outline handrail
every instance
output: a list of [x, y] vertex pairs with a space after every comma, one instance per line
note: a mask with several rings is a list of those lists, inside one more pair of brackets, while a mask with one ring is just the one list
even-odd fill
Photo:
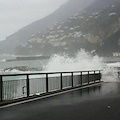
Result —
[[98, 72], [96, 71], [101, 72], [103, 70], [91, 70], [89, 71], [88, 69], [87, 71], [70, 71], [66, 72], [68, 71], [64, 72], [42, 72], [36, 73], [38, 72], [34, 73], [21, 73], [7, 74], [0, 74], [0, 76], [4, 76], [2, 77], [9, 76], [18, 76], [31, 75], [36, 75], [41, 74], [39, 75], [44, 74], [57, 74], [64, 73], [62, 74], [68, 73], [72, 73], [73, 72], [73, 73], [86, 72]]
[[[34, 95], [35, 94], [39, 92], [40, 94], [40, 90], [42, 87], [40, 85], [44, 84], [43, 85], [43, 88], [45, 88], [45, 91], [43, 92], [47, 93], [51, 90], [55, 90], [57, 88], [58, 90], [62, 90], [66, 87], [70, 87], [72, 88], [76, 86], [77, 85], [81, 85], [81, 87], [84, 83], [89, 85], [91, 81], [92, 82], [95, 83], [98, 79], [100, 83], [101, 77], [101, 71], [103, 70], [93, 70], [89, 71], [75, 71], [57, 72], [44, 72], [28, 73], [10, 74], [1, 74], [0, 77], [0, 101], [3, 101], [5, 96], [6, 97], [12, 95], [13, 95], [13, 97], [7, 98], [4, 99], [10, 99], [10, 100], [17, 97], [18, 91], [22, 90], [22, 93], [22, 94], [20, 93], [20, 97], [22, 97], [22, 95], [23, 94], [26, 93], [26, 97], [29, 97], [31, 93], [32, 89], [33, 91]], [[12, 75], [13, 79], [15, 76], [26, 76], [26, 78], [24, 78], [24, 82], [22, 86], [21, 84], [23, 79], [15, 81], [11, 80], [12, 81], [3, 80], [5, 76], [6, 77], [11, 77]], [[37, 82], [36, 84], [35, 80], [30, 77], [30, 75], [45, 75], [45, 77], [41, 76]], [[50, 85], [53, 84], [54, 86], [54, 82], [56, 82], [56, 86], [55, 86], [52, 88], [50, 88]], [[35, 83], [37, 86], [37, 92], [35, 89], [35, 93], [34, 92], [34, 88], [33, 90]], [[42, 80], [42, 78], [44, 82], [40, 83], [38, 82]], [[56, 76], [55, 74], [59, 74], [61, 76]], [[26, 92], [25, 93], [24, 88], [26, 88]], [[52, 76], [51, 78], [51, 75], [55, 75], [54, 77]], [[53, 83], [51, 82], [52, 80], [54, 81]], [[77, 83], [74, 82], [77, 80]], [[82, 73], [86, 73], [85, 75]], [[68, 75], [65, 75], [63, 74], [67, 74]], [[38, 77], [34, 78], [37, 79], [37, 78]], [[69, 81], [68, 82], [68, 83], [65, 82]], [[89, 73], [92, 72], [94, 73]], [[78, 74], [73, 74], [76, 73]], [[31, 83], [33, 82], [34, 84]], [[10, 88], [10, 92], [9, 90]], [[55, 81], [54, 80], [55, 78]], [[39, 89], [38, 87], [39, 86]]]

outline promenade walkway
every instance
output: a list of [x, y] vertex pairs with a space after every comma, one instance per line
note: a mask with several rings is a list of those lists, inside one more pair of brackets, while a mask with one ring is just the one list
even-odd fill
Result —
[[37, 100], [30, 102], [20, 104], [11, 106], [9, 107], [1, 107], [0, 110], [0, 120], [120, 120], [120, 83], [118, 82], [113, 82], [111, 83], [102, 83], [95, 86], [87, 87], [83, 89], [78, 89], [61, 94], [46, 98]]

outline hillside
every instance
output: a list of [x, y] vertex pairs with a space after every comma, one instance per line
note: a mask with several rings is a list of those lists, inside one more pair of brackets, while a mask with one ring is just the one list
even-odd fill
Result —
[[[10, 36], [7, 37], [5, 41], [0, 42], [0, 53], [8, 53], [15, 54], [15, 49], [17, 45], [18, 47], [18, 44], [23, 43], [29, 40], [33, 34], [40, 32], [44, 30], [52, 25], [53, 25], [60, 22], [65, 20], [70, 17], [77, 12], [80, 12], [81, 11], [90, 5], [94, 0], [70, 0], [65, 4], [61, 6], [61, 7], [51, 14], [46, 17], [35, 22], [19, 30], [15, 33]], [[39, 17], [39, 14], [38, 15]]]
[[[96, 50], [96, 53], [103, 56], [111, 56], [115, 53], [120, 53], [120, 1], [118, 0], [88, 0], [84, 3], [84, 0], [82, 2], [82, 4], [80, 4], [80, 0], [70, 0], [70, 1], [61, 7], [56, 11], [52, 14], [45, 18], [39, 21], [41, 23], [37, 25], [38, 21], [22, 29], [13, 35], [9, 37], [4, 41], [7, 46], [10, 46], [5, 49], [5, 45], [3, 45], [4, 49], [8, 51], [12, 50], [14, 51], [15, 49], [15, 54], [20, 55], [35, 55], [39, 54], [46, 55], [51, 55], [57, 53], [67, 53], [71, 55], [74, 55], [78, 50], [82, 48], [87, 50], [89, 51]], [[45, 22], [49, 24], [45, 26], [44, 26]], [[9, 45], [10, 42], [15, 45]], [[50, 22], [46, 22], [47, 20]], [[57, 20], [58, 22], [55, 21]], [[25, 35], [26, 37], [23, 36]]]

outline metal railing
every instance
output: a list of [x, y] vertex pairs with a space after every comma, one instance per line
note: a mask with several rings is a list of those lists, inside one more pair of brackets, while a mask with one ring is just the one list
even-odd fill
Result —
[[18, 98], [27, 97], [35, 95], [39, 95], [43, 93], [47, 93], [53, 91], [61, 90], [63, 89], [70, 88], [78, 86], [83, 86], [81, 85], [89, 84], [93, 82], [94, 83], [101, 80], [101, 70], [97, 70], [93, 71], [83, 71], [65, 72], [61, 72], [37, 73], [16, 74], [10, 74], [0, 75], [0, 101], [17, 99]]
[[118, 78], [120, 78], [120, 69], [118, 72]]

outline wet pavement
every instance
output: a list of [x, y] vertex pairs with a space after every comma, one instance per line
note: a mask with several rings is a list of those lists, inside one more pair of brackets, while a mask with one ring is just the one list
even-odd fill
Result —
[[0, 109], [0, 120], [120, 120], [120, 82], [112, 82], [110, 83], [104, 83], [94, 86], [82, 89], [76, 90], [59, 95], [31, 102], [17, 105], [10, 107]]

